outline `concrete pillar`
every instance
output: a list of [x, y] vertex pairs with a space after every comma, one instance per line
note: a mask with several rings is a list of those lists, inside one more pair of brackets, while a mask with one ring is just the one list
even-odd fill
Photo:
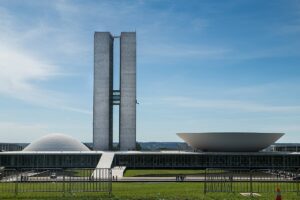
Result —
[[109, 32], [96, 32], [94, 36], [94, 85], [93, 126], [93, 140], [94, 150], [112, 150], [113, 134], [113, 107], [112, 103], [113, 81], [113, 38]]
[[134, 150], [136, 147], [136, 32], [121, 32], [120, 43], [120, 91], [121, 95], [120, 108], [120, 117], [119, 134], [120, 150]]

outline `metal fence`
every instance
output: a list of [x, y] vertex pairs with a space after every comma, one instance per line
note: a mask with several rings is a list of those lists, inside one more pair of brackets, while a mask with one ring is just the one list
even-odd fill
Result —
[[20, 169], [16, 170], [6, 169], [0, 171], [0, 194], [14, 193], [16, 195], [20, 193], [33, 192], [60, 192], [64, 193], [71, 192], [69, 193], [82, 192], [106, 192], [111, 194], [112, 190], [112, 173], [111, 169]]
[[239, 170], [235, 169], [231, 170], [215, 169], [206, 169], [205, 174], [204, 189], [204, 193], [213, 192], [222, 192], [251, 193], [271, 193], [275, 192], [277, 188], [280, 188], [281, 192], [296, 192], [299, 196], [300, 192], [300, 175], [299, 171], [295, 171], [269, 170]]

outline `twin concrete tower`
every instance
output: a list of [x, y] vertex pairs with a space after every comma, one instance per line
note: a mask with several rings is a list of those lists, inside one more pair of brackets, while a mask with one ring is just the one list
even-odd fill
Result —
[[[119, 106], [119, 144], [120, 150], [134, 150], [136, 147], [136, 32], [122, 32], [121, 36], [115, 37], [108, 32], [96, 32], [94, 36], [94, 94], [93, 117], [93, 142], [94, 150], [112, 150], [113, 146], [113, 106], [115, 105]], [[116, 38], [120, 38], [120, 85], [119, 90], [113, 90], [113, 67], [114, 41]]]

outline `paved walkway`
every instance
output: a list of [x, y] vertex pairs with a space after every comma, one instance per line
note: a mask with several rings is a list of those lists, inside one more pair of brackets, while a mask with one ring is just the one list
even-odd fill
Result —
[[111, 169], [112, 161], [113, 163], [114, 155], [116, 153], [112, 152], [103, 152], [99, 161], [94, 171], [91, 176], [95, 178], [105, 178], [102, 176], [104, 176], [108, 175], [106, 174], [103, 175], [99, 169]]
[[99, 168], [101, 169], [102, 168], [111, 168], [112, 163], [114, 158], [115, 153], [113, 152], [103, 152], [99, 162], [98, 163], [96, 167], [96, 168], [100, 169]]
[[176, 179], [175, 175], [174, 177], [125, 177], [118, 179], [118, 181], [123, 182], [202, 182], [204, 181], [204, 177], [185, 177], [184, 181], [182, 181], [176, 180]]
[[[118, 179], [118, 181], [123, 182], [203, 182], [205, 181], [205, 177], [204, 176], [200, 177], [202, 176], [195, 177], [197, 176], [185, 176], [184, 180], [182, 181], [178, 180], [175, 176], [171, 177], [125, 177]], [[236, 182], [249, 182], [251, 181], [247, 178], [243, 177], [238, 177], [233, 180]], [[262, 181], [262, 182], [266, 180], [264, 180], [260, 178], [254, 178], [251, 180], [259, 182]], [[273, 179], [268, 179], [269, 182], [275, 182], [279, 181], [275, 178]], [[215, 179], [214, 181], [224, 182], [224, 179], [218, 179], [220, 180]], [[282, 181], [291, 182], [291, 179], [286, 179], [284, 180], [280, 180]], [[229, 184], [229, 182], [231, 181], [227, 180]]]

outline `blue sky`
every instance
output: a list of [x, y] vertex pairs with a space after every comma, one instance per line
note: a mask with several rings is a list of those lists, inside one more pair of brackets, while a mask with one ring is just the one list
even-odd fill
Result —
[[[92, 141], [93, 35], [95, 31], [109, 31], [116, 35], [123, 31], [137, 31], [138, 102], [137, 141], [181, 141], [174, 133], [180, 132], [231, 131], [248, 131], [281, 132], [287, 133], [280, 142], [300, 142], [300, 1], [287, 0], [261, 1], [246, 0], [216, 1], [183, 0], [145, 1], [92, 1], [0, 0], [0, 142], [29, 142], [43, 135], [57, 132], [71, 135], [83, 141]], [[115, 140], [118, 140], [118, 127], [115, 125]], [[116, 74], [118, 64], [116, 59]]]

